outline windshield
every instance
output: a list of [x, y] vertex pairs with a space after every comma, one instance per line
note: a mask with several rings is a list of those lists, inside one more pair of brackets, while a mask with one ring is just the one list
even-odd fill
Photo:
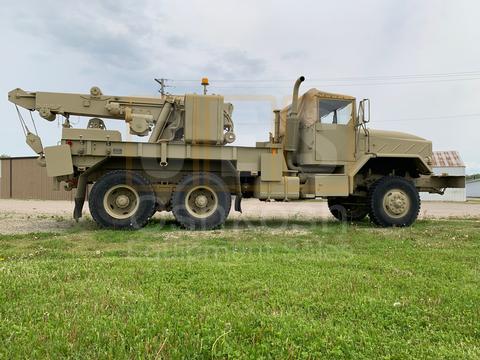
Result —
[[323, 99], [319, 100], [319, 120], [321, 123], [342, 124], [347, 124], [351, 120], [352, 116], [352, 102], [349, 100]]

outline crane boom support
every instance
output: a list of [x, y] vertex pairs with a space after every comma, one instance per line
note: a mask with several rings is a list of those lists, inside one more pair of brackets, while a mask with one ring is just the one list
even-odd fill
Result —
[[[146, 136], [153, 130], [149, 141], [153, 142], [174, 140], [176, 136], [181, 137], [185, 132], [186, 140], [197, 143], [206, 142], [213, 142], [219, 144], [229, 143], [235, 140], [231, 118], [232, 106], [224, 103], [222, 96], [214, 95], [199, 97], [193, 94], [184, 96], [175, 96], [171, 95], [159, 97], [120, 96], [103, 95], [102, 91], [97, 87], [92, 87], [89, 94], [60, 93], [56, 92], [28, 92], [18, 88], [9, 92], [8, 97], [9, 101], [31, 111], [37, 111], [41, 117], [49, 121], [55, 120], [57, 115], [62, 115], [67, 118], [71, 115], [96, 118], [116, 119], [125, 121], [129, 126], [131, 135]], [[185, 118], [188, 124], [185, 130]]]

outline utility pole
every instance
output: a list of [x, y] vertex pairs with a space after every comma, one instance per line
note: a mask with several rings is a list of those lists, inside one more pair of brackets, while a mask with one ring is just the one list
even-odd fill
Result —
[[166, 86], [166, 81], [168, 81], [168, 79], [164, 78], [159, 78], [161, 79], [156, 78], [154, 79], [160, 86], [159, 93], [160, 93], [162, 97], [163, 97], [169, 93], [166, 92], [166, 88], [171, 86], [167, 85]]

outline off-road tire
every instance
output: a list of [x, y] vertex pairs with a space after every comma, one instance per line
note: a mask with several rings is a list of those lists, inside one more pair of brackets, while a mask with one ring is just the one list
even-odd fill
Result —
[[[115, 229], [138, 229], [144, 227], [154, 212], [156, 201], [155, 195], [150, 182], [137, 172], [122, 170], [117, 170], [109, 172], [96, 181], [91, 190], [89, 197], [89, 206], [90, 212], [93, 218], [101, 227]], [[133, 189], [136, 199], [137, 206], [132, 210], [131, 216], [120, 218], [111, 215], [113, 210], [106, 209], [107, 205], [105, 199], [111, 189], [123, 186]]]
[[355, 222], [363, 220], [368, 214], [368, 206], [365, 200], [364, 204], [360, 203], [356, 204], [351, 204], [351, 199], [347, 198], [328, 198], [328, 206], [331, 213], [336, 219], [340, 221]]
[[[392, 226], [404, 227], [412, 225], [417, 218], [419, 213], [421, 202], [418, 190], [415, 187], [412, 182], [402, 177], [396, 176], [385, 176], [377, 181], [370, 187], [368, 200], [369, 210], [369, 219], [375, 224], [382, 227], [394, 227]], [[405, 212], [396, 216], [391, 215], [386, 209], [384, 204], [386, 196], [395, 191], [402, 193], [409, 205], [405, 208]]]
[[[171, 204], [173, 214], [177, 222], [183, 227], [190, 230], [208, 230], [216, 228], [222, 225], [225, 221], [230, 211], [231, 205], [231, 195], [229, 189], [220, 177], [212, 173], [194, 173], [184, 177], [176, 187], [172, 194]], [[196, 215], [190, 204], [190, 196], [195, 189], [206, 189], [209, 200], [214, 201], [216, 205], [211, 207], [211, 209], [204, 214], [200, 214]]]

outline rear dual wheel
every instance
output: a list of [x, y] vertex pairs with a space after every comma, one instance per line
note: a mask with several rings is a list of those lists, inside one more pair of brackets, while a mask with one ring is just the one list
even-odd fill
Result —
[[146, 225], [147, 222], [154, 212], [156, 205], [156, 197], [149, 181], [137, 172], [121, 170], [109, 172], [100, 178], [93, 186], [89, 196], [89, 206], [90, 212], [94, 220], [102, 227], [116, 229], [139, 229]]
[[196, 173], [185, 176], [182, 180], [176, 187], [173, 193], [171, 202], [173, 215], [179, 224], [186, 229], [195, 230], [207, 230], [216, 228], [222, 225], [225, 221], [230, 211], [231, 203], [231, 195], [229, 189], [220, 177], [211, 173]]
[[[138, 229], [146, 225], [157, 209], [156, 197], [150, 182], [140, 174], [132, 171], [119, 170], [107, 173], [96, 182], [92, 188], [89, 198], [89, 206], [92, 217], [101, 227], [116, 229]], [[231, 203], [231, 195], [227, 186], [219, 176], [209, 173], [198, 173], [185, 176], [181, 182], [177, 185], [172, 195], [171, 204], [173, 214], [178, 223], [185, 228], [193, 230], [207, 230], [215, 228], [224, 223], [230, 211]]]

